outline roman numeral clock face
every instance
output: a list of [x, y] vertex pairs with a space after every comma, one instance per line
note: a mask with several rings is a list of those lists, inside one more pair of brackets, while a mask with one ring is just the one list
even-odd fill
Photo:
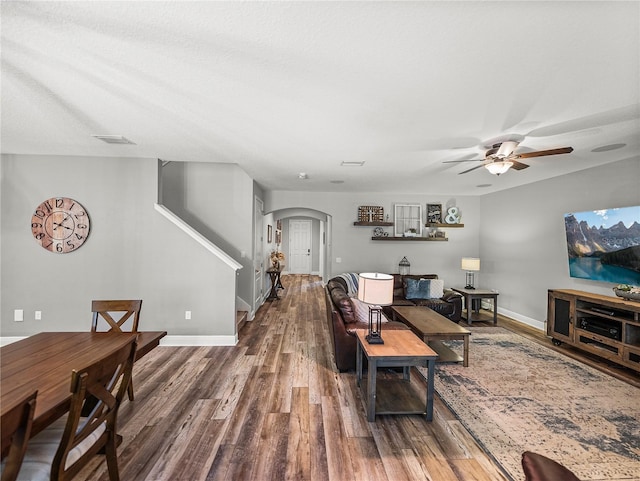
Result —
[[31, 223], [32, 234], [38, 243], [46, 250], [56, 253], [66, 253], [74, 251], [84, 244], [89, 234], [90, 228], [90, 219], [84, 207], [75, 200], [64, 197], [55, 197], [42, 202], [36, 209], [32, 216]]

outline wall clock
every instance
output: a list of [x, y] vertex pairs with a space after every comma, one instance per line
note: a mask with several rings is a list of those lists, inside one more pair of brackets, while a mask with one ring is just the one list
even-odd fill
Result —
[[56, 253], [66, 253], [74, 251], [84, 244], [90, 232], [90, 220], [85, 208], [78, 201], [65, 197], [55, 197], [44, 201], [34, 211], [31, 221], [31, 227], [34, 238], [44, 249]]

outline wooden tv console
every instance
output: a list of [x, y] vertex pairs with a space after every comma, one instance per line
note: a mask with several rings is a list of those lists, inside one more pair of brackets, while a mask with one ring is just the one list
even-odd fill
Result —
[[576, 290], [553, 289], [548, 291], [547, 333], [557, 346], [563, 342], [606, 359], [640, 372], [640, 302], [627, 300], [617, 297], [600, 295]]

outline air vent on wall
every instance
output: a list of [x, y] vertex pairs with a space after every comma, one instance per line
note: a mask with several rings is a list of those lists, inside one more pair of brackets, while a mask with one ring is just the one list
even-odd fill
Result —
[[92, 135], [92, 137], [103, 141], [110, 144], [129, 144], [136, 145], [135, 143], [121, 135]]

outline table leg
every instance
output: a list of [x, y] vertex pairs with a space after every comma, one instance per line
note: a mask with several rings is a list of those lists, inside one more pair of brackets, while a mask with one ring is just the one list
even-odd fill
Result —
[[471, 317], [473, 309], [472, 308], [473, 301], [470, 295], [465, 296], [465, 301], [467, 313], [467, 321], [468, 325], [472, 325], [472, 317]]
[[469, 363], [469, 335], [465, 335], [464, 337], [463, 335], [463, 347], [464, 345], [463, 352], [463, 365], [464, 367], [468, 367]]
[[410, 379], [410, 366], [403, 366], [403, 380], [405, 381], [409, 381]]
[[428, 376], [427, 381], [426, 406], [426, 421], [431, 422], [433, 418], [434, 387], [435, 361], [435, 359], [429, 359], [427, 363]]
[[369, 359], [368, 366], [368, 390], [367, 395], [368, 399], [367, 406], [367, 419], [370, 423], [375, 421], [376, 395], [376, 389], [377, 367], [377, 361], [375, 360]]
[[493, 297], [493, 319], [494, 325], [497, 324], [497, 297]]
[[363, 351], [359, 342], [357, 342], [356, 345], [356, 368], [357, 382], [357, 386], [360, 387], [362, 378], [362, 363], [363, 365], [362, 358]]

